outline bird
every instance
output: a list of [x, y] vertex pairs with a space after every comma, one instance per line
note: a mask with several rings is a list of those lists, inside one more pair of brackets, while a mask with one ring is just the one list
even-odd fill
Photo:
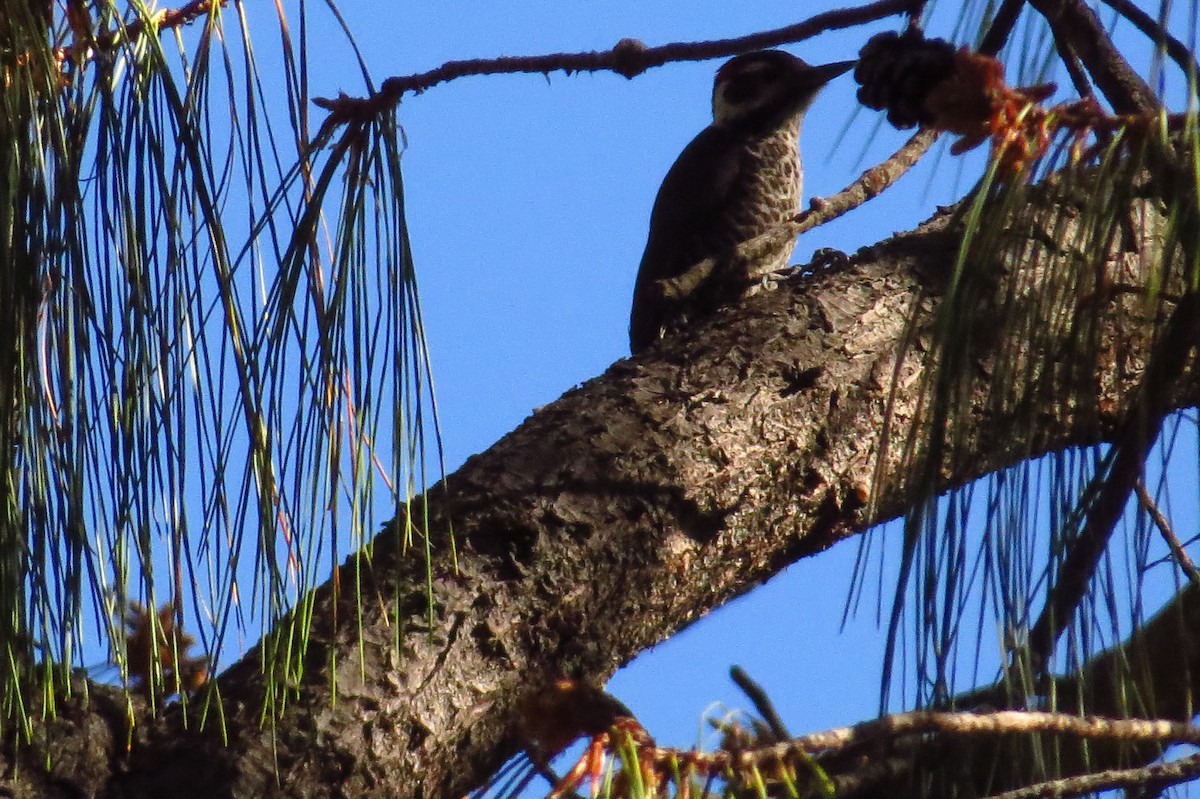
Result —
[[[715, 74], [712, 97], [712, 122], [687, 145], [666, 174], [653, 205], [647, 242], [636, 279], [629, 327], [630, 349], [636, 355], [669, 333], [702, 319], [723, 305], [737, 301], [752, 281], [751, 277], [786, 267], [794, 243], [787, 240], [752, 265], [740, 264], [731, 255], [738, 244], [763, 234], [801, 211], [802, 176], [799, 146], [800, 127], [806, 111], [826, 83], [854, 66], [855, 60], [813, 66], [782, 50], [762, 50], [736, 56], [721, 66]], [[710, 257], [716, 260], [711, 270], [684, 287], [664, 294], [662, 281], [679, 277]]]

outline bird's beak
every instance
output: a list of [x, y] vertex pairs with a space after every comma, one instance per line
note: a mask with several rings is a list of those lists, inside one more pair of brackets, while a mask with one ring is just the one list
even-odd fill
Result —
[[857, 60], [850, 60], [811, 67], [811, 76], [816, 85], [822, 85], [836, 77], [850, 70], [858, 63]]

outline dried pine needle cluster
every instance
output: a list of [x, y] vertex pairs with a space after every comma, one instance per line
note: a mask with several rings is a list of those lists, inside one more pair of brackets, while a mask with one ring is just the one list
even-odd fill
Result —
[[600, 689], [571, 679], [558, 679], [526, 699], [518, 710], [518, 732], [532, 760], [542, 766], [580, 737], [589, 738], [583, 754], [555, 784], [549, 795], [550, 799], [571, 795], [586, 785], [592, 797], [601, 795], [626, 799], [672, 796], [694, 799], [773, 785], [796, 797], [826, 786], [824, 776], [802, 744], [780, 743], [763, 724], [725, 721], [718, 725], [723, 737], [719, 749], [709, 752], [660, 747], [622, 703]]
[[169, 694], [194, 691], [208, 680], [208, 663], [206, 658], [188, 655], [196, 640], [183, 631], [176, 622], [176, 611], [173, 603], [164, 603], [156, 613], [134, 601], [128, 608], [124, 621], [126, 628], [125, 652], [131, 686], [144, 693]]

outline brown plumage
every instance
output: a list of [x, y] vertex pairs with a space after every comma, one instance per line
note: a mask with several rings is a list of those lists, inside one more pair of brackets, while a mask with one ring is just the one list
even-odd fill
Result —
[[801, 211], [802, 177], [798, 140], [803, 115], [825, 82], [851, 68], [853, 61], [814, 67], [783, 51], [760, 51], [735, 57], [718, 70], [713, 87], [713, 122], [684, 149], [664, 179], [652, 210], [649, 235], [635, 286], [629, 333], [631, 350], [637, 354], [667, 333], [707, 316], [722, 305], [739, 300], [748, 283], [748, 272], [761, 273], [786, 266], [792, 247], [790, 243], [769, 254], [751, 270], [739, 267], [731, 257], [718, 260], [717, 267], [690, 291], [676, 298], [664, 298], [659, 281], [680, 276], [702, 260], [729, 254], [736, 245], [765, 232]]

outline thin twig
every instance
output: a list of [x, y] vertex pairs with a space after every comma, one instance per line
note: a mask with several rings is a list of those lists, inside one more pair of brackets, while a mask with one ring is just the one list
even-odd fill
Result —
[[1100, 0], [1130, 22], [1140, 31], [1158, 45], [1162, 46], [1167, 54], [1179, 67], [1190, 80], [1200, 77], [1200, 66], [1191, 50], [1182, 42], [1173, 36], [1148, 14], [1128, 0]]
[[[719, 749], [710, 753], [657, 746], [638, 724], [636, 737], [626, 739], [631, 749], [620, 751], [627, 768], [634, 763], [648, 782], [664, 786], [685, 779], [690, 786], [697, 778], [751, 781], [813, 763], [815, 755], [836, 786], [860, 788], [888, 777], [899, 778], [916, 763], [912, 758], [890, 759], [869, 758], [866, 770], [857, 768], [862, 751], [899, 752], [907, 747], [946, 744], [959, 748], [968, 739], [1002, 739], [1048, 735], [1090, 741], [1130, 744], [1154, 744], [1157, 749], [1177, 744], [1200, 746], [1200, 727], [1182, 720], [1083, 716], [1072, 713], [1011, 710], [980, 712], [946, 712], [926, 710], [893, 715], [771, 744]], [[579, 780], [596, 779], [596, 764], [587, 753], [555, 791], [579, 784]], [[609, 730], [594, 737], [588, 751], [601, 748], [601, 760], [618, 752], [617, 736], [622, 729], [620, 721]], [[1142, 771], [1148, 779], [1173, 780], [1173, 770]], [[1109, 772], [1091, 776], [1095, 779], [1124, 779], [1134, 772]], [[738, 684], [747, 683], [752, 697], [761, 690], [741, 673]], [[773, 713], [767, 702], [754, 699], [765, 716]], [[843, 759], [853, 772], [847, 775], [842, 767], [828, 768]], [[1038, 796], [1042, 793], [1014, 794], [1005, 796]]]
[[760, 235], [739, 244], [726, 255], [708, 258], [690, 267], [679, 276], [658, 281], [657, 288], [662, 298], [669, 300], [690, 295], [719, 265], [728, 261], [751, 263], [760, 260], [763, 253], [778, 248], [783, 242], [794, 239], [806, 231], [832, 220], [867, 202], [891, 186], [917, 162], [937, 138], [937, 131], [921, 130], [888, 159], [867, 170], [852, 183], [831, 197], [812, 201], [810, 209]]
[[[1070, 736], [1078, 739], [1109, 742], [1200, 745], [1200, 726], [1174, 720], [1114, 718], [1034, 711], [954, 712], [917, 711], [890, 716], [764, 746], [701, 752], [655, 746], [648, 736], [635, 744], [635, 758], [645, 777], [663, 786], [680, 778], [680, 766], [685, 763], [684, 776], [689, 781], [696, 777], [742, 779], [780, 772], [780, 765], [794, 767], [811, 762], [815, 753], [828, 765], [831, 757], [863, 745], [883, 749], [889, 743], [912, 742], [928, 743], [931, 735], [953, 741], [968, 738], [992, 738], [1038, 735]], [[858, 785], [905, 772], [906, 763], [891, 760], [882, 771], [867, 766], [871, 773], [864, 780], [862, 772], [856, 772]], [[616, 744], [606, 736], [604, 750], [614, 753]], [[1156, 774], [1159, 778], [1170, 772]]]
[[818, 753], [828, 756], [860, 744], [937, 734], [959, 737], [990, 737], [1044, 734], [1066, 735], [1082, 739], [1143, 743], [1200, 745], [1200, 727], [1184, 722], [1169, 720], [1080, 716], [1067, 713], [1004, 710], [982, 713], [966, 712], [915, 711], [887, 716], [845, 727], [836, 728], [769, 745], [734, 751], [720, 750], [709, 753], [690, 752], [683, 755], [676, 749], [656, 747], [649, 758], [656, 764], [669, 764], [685, 760], [703, 771], [749, 773], [772, 764], [792, 762]]
[[1149, 785], [1164, 787], [1184, 782], [1200, 776], [1200, 754], [1177, 760], [1138, 768], [1111, 770], [1050, 781], [994, 795], [988, 799], [1039, 799], [1053, 797], [1057, 799], [1082, 795], [1118, 788], [1144, 788]]
[[[113, 29], [97, 34], [93, 37], [86, 33], [82, 36], [89, 41], [79, 41], [61, 50], [61, 57], [66, 61], [72, 60], [76, 52], [92, 48], [108, 50], [125, 43], [135, 40], [144, 33], [148, 32], [159, 35], [165, 31], [184, 26], [209, 13], [217, 4], [210, 0], [193, 0], [176, 9], [165, 9], [149, 12], [147, 17], [140, 17]], [[227, 0], [220, 0], [219, 5], [224, 8]]]
[[1085, 739], [1101, 739], [1113, 741], [1200, 744], [1200, 727], [1183, 722], [1145, 719], [1118, 719], [1090, 716], [1082, 717], [1066, 713], [1006, 710], [986, 713], [919, 711], [894, 715], [809, 735], [770, 747], [741, 752], [736, 759], [744, 758], [753, 763], [768, 762], [773, 758], [781, 758], [791, 751], [815, 752], [839, 749], [865, 741], [935, 733], [944, 733], [961, 736], [988, 736], [1049, 733], [1070, 735]]
[[979, 51], [983, 55], [996, 56], [1007, 41], [1025, 4], [1025, 0], [1005, 0], [993, 18], [992, 23], [982, 40]]
[[1200, 572], [1186, 552], [1182, 543], [1175, 534], [1169, 522], [1159, 508], [1147, 489], [1143, 480], [1139, 480], [1135, 487], [1141, 507], [1151, 518], [1171, 550], [1175, 560], [1196, 586], [1200, 588]]
[[609, 71], [631, 78], [651, 68], [674, 62], [704, 60], [732, 55], [740, 52], [802, 41], [824, 32], [851, 27], [907, 12], [913, 5], [913, 0], [877, 0], [866, 5], [824, 12], [794, 25], [739, 37], [701, 42], [680, 42], [652, 47], [633, 39], [623, 39], [610, 50], [574, 53], [452, 61], [427, 72], [385, 79], [378, 92], [366, 98], [354, 98], [343, 95], [335, 99], [319, 98], [313, 102], [330, 111], [332, 118], [339, 122], [375, 117], [391, 111], [406, 93], [421, 93], [438, 84], [468, 76], [502, 74], [548, 74], [559, 70], [567, 73]]
[[1052, 28], [1052, 34], [1057, 52], [1060, 60], [1064, 65], [1071, 80], [1076, 92], [1079, 97], [1093, 97], [1091, 85], [1077, 55], [1070, 43], [1064, 39], [1057, 28]]
[[1052, 30], [1071, 46], [1091, 75], [1092, 81], [1100, 90], [1118, 114], [1139, 114], [1156, 110], [1159, 104], [1152, 90], [1130, 65], [1113, 42], [1093, 10], [1080, 0], [1030, 0], [1030, 4], [1045, 18]]

